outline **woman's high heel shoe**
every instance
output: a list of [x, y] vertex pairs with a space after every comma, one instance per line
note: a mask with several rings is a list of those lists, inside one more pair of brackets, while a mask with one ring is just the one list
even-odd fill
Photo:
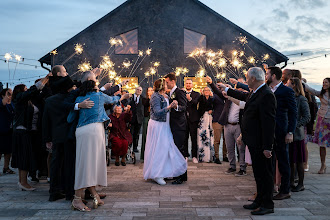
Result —
[[104, 205], [104, 202], [99, 202], [99, 200], [101, 200], [98, 194], [94, 195], [96, 196], [91, 195], [92, 198], [93, 196], [93, 208], [95, 209], [99, 208], [97, 207], [100, 206]]
[[84, 208], [80, 208], [74, 205], [74, 201], [77, 200], [81, 200], [82, 202], [82, 198], [80, 197], [78, 197], [74, 195], [74, 198], [71, 204], [71, 209], [73, 210], [77, 210], [83, 212], [89, 212], [92, 210], [86, 206]]
[[321, 166], [321, 168], [318, 172], [318, 174], [325, 174], [326, 172], [326, 167], [324, 165], [323, 170]]
[[20, 184], [20, 182], [18, 182], [18, 186], [20, 190], [21, 189], [23, 191], [33, 191], [37, 189], [32, 187], [31, 188], [27, 188]]

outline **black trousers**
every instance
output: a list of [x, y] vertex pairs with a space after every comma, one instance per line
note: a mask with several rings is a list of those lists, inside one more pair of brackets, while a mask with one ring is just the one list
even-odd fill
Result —
[[[181, 153], [184, 157], [188, 157], [186, 156], [185, 145], [184, 147], [185, 142], [185, 138], [186, 131], [184, 130], [172, 130], [171, 128], [172, 131], [174, 142], [176, 146], [177, 146]], [[180, 178], [184, 181], [187, 181], [187, 170], [185, 173], [178, 177]]]
[[67, 140], [65, 144], [64, 151], [64, 179], [65, 193], [67, 198], [69, 198], [73, 197], [74, 193], [75, 173], [76, 150], [76, 141], [74, 140]]
[[33, 130], [35, 131], [29, 131], [29, 134], [31, 138], [32, 149], [31, 156], [31, 168], [29, 171], [29, 176], [33, 176], [36, 177], [36, 172], [38, 169], [40, 175], [42, 171], [44, 173], [45, 169], [47, 169], [47, 156], [48, 154], [45, 147], [43, 147], [43, 143], [41, 137], [41, 132], [39, 131]]
[[273, 197], [273, 190], [274, 186], [273, 177], [273, 157], [271, 158], [266, 158], [263, 153], [263, 150], [257, 149], [254, 147], [249, 146], [248, 145], [251, 156], [252, 162], [252, 166], [257, 187], [257, 196], [254, 202], [264, 208], [272, 209], [274, 208]]
[[139, 138], [140, 131], [142, 126], [142, 124], [134, 123], [132, 123], [131, 126], [131, 132], [133, 140], [132, 145], [133, 145], [133, 149], [136, 150], [138, 146]]
[[[276, 158], [278, 161], [278, 165], [279, 171], [281, 174], [281, 184], [279, 192], [283, 194], [286, 194], [290, 193], [290, 175], [291, 171], [289, 159], [288, 144], [285, 143], [285, 137], [281, 138], [276, 138], [275, 143], [274, 150], [276, 154]], [[274, 164], [273, 165], [275, 170], [276, 164], [274, 160]]]
[[190, 122], [188, 119], [188, 126], [187, 126], [184, 148], [185, 146], [185, 154], [188, 158], [189, 157], [188, 148], [188, 144], [189, 136], [190, 134], [192, 145], [192, 157], [198, 158], [197, 157], [197, 151], [198, 147], [197, 142], [197, 135], [198, 121], [196, 122]]
[[64, 190], [64, 179], [62, 175], [63, 173], [64, 152], [64, 148], [65, 144], [63, 143], [53, 143], [52, 151], [52, 155], [50, 167], [50, 191], [49, 191], [51, 195], [54, 194], [59, 193]]

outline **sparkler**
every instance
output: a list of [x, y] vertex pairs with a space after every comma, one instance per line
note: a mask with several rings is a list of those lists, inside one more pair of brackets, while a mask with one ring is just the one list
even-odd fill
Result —
[[77, 43], [74, 48], [75, 52], [66, 59], [61, 65], [63, 65], [76, 55], [78, 55], [82, 54], [83, 50], [83, 46], [81, 44]]
[[256, 61], [254, 57], [253, 56], [249, 56], [251, 57], [248, 57], [248, 62], [252, 64], [255, 64]]
[[270, 57], [270, 55], [268, 54], [264, 54], [262, 58], [264, 60], [262, 61], [267, 61]]
[[18, 64], [21, 60], [22, 57], [16, 54], [15, 57], [16, 62], [17, 61], [15, 66], [14, 75], [13, 73], [13, 78], [14, 80], [16, 69]]
[[243, 46], [247, 44], [248, 43], [247, 38], [246, 36], [240, 36], [238, 39], [239, 41]]
[[52, 62], [52, 66], [54, 66], [55, 61], [55, 57], [58, 53], [56, 48], [55, 50], [51, 51], [50, 54], [51, 55], [53, 56]]
[[[145, 54], [140, 62], [136, 67], [134, 70], [135, 64], [133, 67], [130, 74], [129, 73], [129, 77], [133, 76], [138, 68], [139, 68], [142, 63], [146, 57], [151, 55], [152, 49], [150, 48], [148, 48], [145, 53]], [[142, 54], [140, 50], [138, 58], [139, 60], [140, 56], [141, 58], [140, 53]]]
[[6, 53], [4, 57], [5, 58], [7, 63], [8, 63], [9, 79], [10, 81], [10, 72], [9, 61], [12, 60], [12, 57], [10, 53]]

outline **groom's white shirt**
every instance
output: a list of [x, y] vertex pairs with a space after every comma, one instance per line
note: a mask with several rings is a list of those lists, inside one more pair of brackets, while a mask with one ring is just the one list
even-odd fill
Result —
[[[177, 88], [176, 84], [171, 90], [170, 93], [170, 97], [169, 97], [170, 99], [173, 93]], [[178, 111], [178, 105], [175, 110]]]
[[176, 84], [171, 90], [170, 93], [170, 97], [171, 97], [173, 93], [177, 88]]

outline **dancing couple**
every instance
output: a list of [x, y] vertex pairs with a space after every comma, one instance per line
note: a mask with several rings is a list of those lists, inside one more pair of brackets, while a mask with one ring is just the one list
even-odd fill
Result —
[[[187, 181], [187, 162], [185, 159], [186, 154], [184, 145], [187, 123], [185, 114], [187, 102], [185, 92], [176, 87], [176, 78], [175, 74], [171, 73], [162, 78], [155, 81], [154, 86], [154, 93], [151, 97], [150, 104], [150, 119], [148, 127], [144, 158], [145, 158], [144, 163], [143, 175], [145, 180], [152, 179], [160, 185], [166, 185], [165, 178], [173, 178], [176, 180], [171, 184], [181, 184], [185, 181]], [[166, 93], [167, 89], [169, 89], [171, 93]]]

